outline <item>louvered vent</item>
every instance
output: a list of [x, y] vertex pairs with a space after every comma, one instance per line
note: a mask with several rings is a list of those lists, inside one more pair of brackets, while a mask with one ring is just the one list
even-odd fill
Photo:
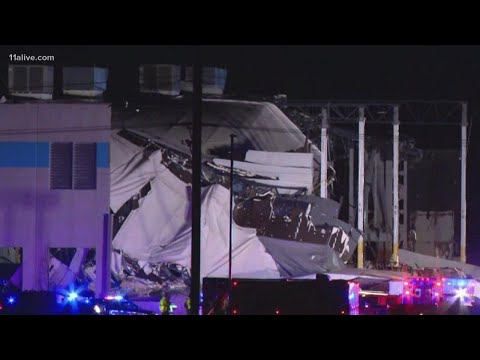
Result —
[[96, 189], [96, 143], [79, 143], [74, 145], [73, 158], [74, 158], [73, 175], [74, 190], [79, 190]]
[[72, 189], [72, 173], [73, 161], [72, 163], [73, 155], [73, 143], [52, 143], [50, 147], [50, 189]]

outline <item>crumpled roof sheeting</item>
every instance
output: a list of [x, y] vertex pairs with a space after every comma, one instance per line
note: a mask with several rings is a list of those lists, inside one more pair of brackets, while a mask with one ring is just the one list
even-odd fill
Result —
[[284, 240], [265, 237], [259, 237], [262, 243], [270, 254], [274, 257], [279, 267], [280, 273], [282, 277], [289, 278], [305, 276], [312, 274], [323, 273], [327, 271], [343, 269], [345, 265], [338, 255], [331, 247], [327, 245], [307, 243], [293, 242], [288, 240]]
[[[294, 151], [305, 146], [306, 137], [296, 125], [275, 105], [267, 102], [258, 102], [216, 99], [204, 99], [202, 105], [202, 150], [204, 155], [213, 155], [212, 150], [219, 148], [230, 148], [230, 134], [235, 133], [237, 146], [242, 143], [248, 144], [248, 149], [276, 152]], [[135, 131], [157, 138], [167, 145], [189, 154], [191, 153], [190, 146], [184, 141], [191, 139], [191, 128], [192, 111], [191, 102], [187, 100], [174, 100], [158, 107], [141, 108], [139, 112], [133, 112], [122, 110], [112, 112], [112, 124], [114, 128], [130, 128]], [[312, 152], [316, 163], [320, 164], [320, 150], [312, 145]]]
[[258, 236], [287, 240], [294, 242], [306, 242], [321, 245], [326, 245], [335, 250], [343, 261], [347, 262], [352, 255], [357, 245], [360, 233], [350, 225], [334, 218], [329, 218], [318, 212], [314, 221], [310, 211], [316, 204], [298, 200], [294, 197], [277, 197], [270, 193], [247, 199], [238, 203], [234, 211], [234, 218], [236, 223], [242, 226], [256, 228]]
[[[229, 191], [220, 185], [213, 185], [206, 191], [202, 204], [202, 214], [212, 214], [202, 217], [201, 272], [202, 277], [228, 277], [229, 229], [229, 203], [230, 195]], [[257, 237], [255, 229], [245, 228], [239, 226], [234, 223], [233, 232], [232, 267], [232, 276], [239, 278], [280, 278], [276, 264], [271, 255], [267, 253], [265, 248]]]
[[480, 267], [473, 265], [455, 261], [434, 257], [413, 252], [401, 249], [399, 249], [398, 255], [400, 264], [404, 264], [413, 268], [420, 268], [443, 269], [441, 268], [459, 269], [468, 275], [480, 281]]
[[331, 271], [327, 273], [328, 277], [332, 280], [342, 279], [343, 280], [355, 280], [359, 282], [369, 283], [382, 282], [387, 282], [391, 280], [402, 280], [410, 276], [406, 273], [395, 271], [368, 269], [346, 268], [339, 271]]
[[[115, 212], [143, 186], [151, 180], [151, 192], [140, 200], [139, 207], [131, 212], [114, 238], [113, 247], [122, 251], [131, 258], [152, 263], [172, 262], [190, 268], [191, 230], [189, 186], [169, 171], [161, 162], [161, 151], [154, 151], [148, 159], [132, 144], [115, 134], [112, 134], [111, 152], [116, 168], [112, 166], [111, 185], [111, 208]], [[202, 211], [203, 216], [202, 237], [202, 276], [228, 276], [229, 191], [218, 185], [203, 190]], [[234, 261], [233, 270], [236, 276], [278, 278], [279, 274], [274, 261], [257, 238], [255, 230], [235, 226], [233, 255]], [[118, 263], [114, 270], [120, 270]], [[216, 214], [210, 217], [206, 214]]]
[[[161, 163], [160, 151], [156, 151], [146, 160], [138, 159], [138, 154], [119, 172], [120, 176], [112, 176], [112, 201], [117, 208], [121, 203], [120, 199], [128, 199], [150, 178], [155, 177], [151, 182], [151, 192], [140, 200], [140, 207], [132, 211], [114, 238], [113, 248], [121, 250], [130, 257], [152, 263], [172, 262], [190, 268], [191, 234], [190, 201], [188, 186], [174, 175]], [[201, 276], [228, 276], [229, 191], [220, 185], [214, 185], [203, 190], [202, 198], [202, 241]], [[257, 238], [255, 229], [242, 228], [234, 225], [233, 270], [236, 277], [249, 277], [253, 276], [278, 278], [279, 274], [274, 261]]]
[[162, 156], [160, 151], [151, 154], [149, 158], [145, 158], [140, 147], [132, 144], [126, 140], [113, 133], [110, 144], [112, 165], [111, 163], [110, 207], [115, 213], [129, 199], [137, 193], [148, 181], [156, 176], [158, 172], [165, 170], [165, 166], [160, 163]]
[[60, 287], [67, 288], [70, 284], [74, 283], [80, 272], [81, 268], [85, 265], [84, 262], [86, 258], [87, 253], [89, 249], [79, 248], [75, 253], [68, 267], [65, 263], [63, 259], [57, 258], [51, 254], [53, 249], [50, 249], [49, 270], [49, 289], [54, 289]]
[[[326, 222], [323, 218], [328, 216], [329, 220], [338, 219], [341, 204], [331, 199], [318, 197], [313, 195], [307, 195], [305, 196], [297, 196], [296, 199], [298, 201], [302, 201], [307, 202], [312, 204], [311, 215], [315, 225], [320, 225], [321, 221]], [[279, 199], [283, 198], [280, 195]]]
[[121, 136], [117, 135], [118, 130], [112, 130], [110, 140], [110, 172], [114, 173], [120, 168], [124, 166], [136, 155], [142, 152], [142, 148], [134, 144]]
[[[150, 181], [150, 192], [139, 199], [139, 207], [130, 211], [114, 239], [112, 248], [121, 250], [130, 258], [151, 263], [173, 263], [190, 268], [191, 235], [190, 198], [188, 180], [182, 179], [168, 164], [170, 157], [166, 151], [162, 162], [162, 152], [157, 150], [146, 157], [140, 148], [114, 133], [112, 137], [112, 211], [117, 212], [120, 207]], [[313, 167], [320, 163], [320, 151], [312, 145], [312, 154], [291, 152], [305, 147], [306, 136], [275, 105], [267, 103], [229, 100], [204, 100], [202, 112], [202, 144], [204, 161], [227, 155], [230, 147], [230, 134], [237, 134], [236, 147], [245, 151], [250, 162], [236, 162], [237, 166], [260, 175], [278, 176], [281, 180], [255, 180], [266, 182], [273, 181], [278, 187], [280, 181], [296, 186], [304, 185], [311, 190], [314, 174]], [[306, 201], [305, 220], [300, 216], [298, 226], [289, 230], [292, 238], [302, 229], [311, 244], [304, 244], [294, 241], [282, 247], [283, 241], [272, 247], [276, 239], [265, 240], [273, 250], [270, 254], [257, 236], [258, 229], [242, 227], [234, 223], [233, 250], [233, 273], [234, 277], [257, 278], [280, 278], [279, 267], [284, 276], [301, 276], [310, 272], [320, 272], [344, 266], [342, 262], [348, 259], [356, 245], [358, 234], [353, 230], [350, 238], [338, 218], [338, 204], [330, 204], [307, 197], [296, 197]], [[114, 128], [123, 128], [145, 137], [141, 143], [148, 143], [145, 138], [167, 147], [190, 155], [191, 123], [191, 102], [179, 99], [157, 107], [141, 108], [138, 113], [127, 110], [114, 112], [113, 117]], [[228, 275], [229, 221], [229, 189], [216, 183], [202, 190], [202, 235], [201, 276], [224, 277]], [[216, 159], [225, 167], [229, 167], [230, 160]], [[315, 225], [320, 226], [321, 235], [316, 234]], [[267, 236], [280, 239], [272, 233]], [[325, 243], [318, 243], [321, 236]], [[328, 220], [336, 222], [333, 226]]]
[[[155, 174], [155, 178], [151, 181], [151, 192], [145, 197], [140, 200], [140, 207], [130, 213], [115, 237], [113, 243], [113, 247], [122, 250], [134, 259], [156, 263], [161, 261], [158, 255], [163, 247], [170, 243], [177, 235], [189, 217], [189, 202], [186, 184], [175, 176], [163, 165], [153, 161], [152, 156], [148, 162], [156, 171], [150, 174]], [[122, 183], [126, 184], [124, 188], [129, 190], [133, 187], [130, 181], [138, 182], [136, 177], [132, 179], [126, 178]], [[120, 186], [112, 187], [112, 192], [117, 188], [123, 188]], [[138, 171], [141, 173], [141, 166]], [[144, 185], [139, 183], [140, 187]]]

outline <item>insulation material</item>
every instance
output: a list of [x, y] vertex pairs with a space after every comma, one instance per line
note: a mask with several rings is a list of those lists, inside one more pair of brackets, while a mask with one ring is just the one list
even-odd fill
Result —
[[[234, 161], [234, 168], [257, 174], [263, 176], [275, 177], [281, 180], [292, 181], [304, 181], [307, 177], [307, 181], [312, 179], [313, 175], [313, 168], [304, 168], [288, 166], [276, 166], [238, 161]], [[230, 167], [230, 160], [224, 159], [214, 159], [213, 162], [218, 165], [226, 167]]]
[[[235, 169], [239, 169], [245, 171], [250, 174], [256, 174], [261, 176], [272, 177], [279, 180], [253, 180], [256, 182], [273, 186], [303, 188], [306, 188], [310, 194], [313, 189], [313, 168], [288, 167], [286, 166], [273, 166], [269, 165], [248, 163], [249, 162], [234, 161], [233, 165]], [[214, 164], [225, 167], [230, 167], [230, 160], [220, 159], [213, 159]]]
[[309, 153], [297, 153], [275, 152], [260, 151], [254, 150], [249, 150], [246, 154], [245, 161], [257, 164], [261, 164], [273, 166], [285, 167], [307, 168], [311, 169], [314, 167], [313, 154]]
[[263, 180], [255, 180], [256, 183], [270, 187], [276, 188], [276, 190], [279, 194], [286, 195], [294, 195], [301, 191], [306, 189], [308, 193], [312, 193], [312, 188], [307, 186], [299, 186], [299, 182], [291, 182], [276, 180]]

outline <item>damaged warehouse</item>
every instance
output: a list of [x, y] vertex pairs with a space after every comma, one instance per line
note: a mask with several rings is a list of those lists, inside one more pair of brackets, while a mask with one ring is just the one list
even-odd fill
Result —
[[[234, 191], [235, 197], [234, 222], [236, 226], [255, 229], [258, 237], [256, 251], [269, 258], [270, 265], [265, 267], [265, 275], [254, 266], [252, 271], [239, 259], [233, 258], [234, 276], [257, 278], [296, 277], [339, 270], [357, 264], [356, 246], [361, 234], [355, 226], [355, 217], [343, 222], [339, 217], [344, 203], [335, 193], [337, 172], [331, 155], [328, 172], [328, 198], [320, 198], [320, 164], [321, 154], [316, 145], [322, 141], [310, 131], [308, 140], [300, 121], [291, 121], [271, 103], [204, 99], [205, 133], [203, 142], [202, 181], [205, 188], [216, 184], [229, 190], [228, 134], [234, 132], [238, 139], [234, 154]], [[366, 137], [365, 182], [365, 229], [363, 234], [367, 244], [366, 268], [395, 268], [401, 264], [393, 262], [393, 177], [391, 151], [389, 160], [385, 149], [391, 148], [392, 140]], [[182, 101], [174, 101], [169, 104], [177, 118], [168, 118], [169, 110], [139, 107], [139, 112], [119, 111], [117, 123], [123, 127], [116, 135], [139, 146], [137, 153], [143, 149], [143, 157], [153, 155], [156, 148], [163, 154], [161, 161], [188, 188], [191, 169], [191, 159], [189, 155], [190, 136], [188, 126], [188, 109], [179, 117]], [[400, 182], [398, 201], [406, 207], [400, 207], [398, 245], [407, 250], [408, 218], [421, 219], [421, 211], [414, 217], [407, 215], [407, 183]], [[402, 137], [399, 143], [400, 174], [412, 164], [421, 162], [425, 151], [416, 148], [412, 138]], [[353, 143], [358, 142], [358, 135], [332, 126], [330, 130], [331, 150], [347, 140], [346, 153], [350, 152]], [[127, 256], [134, 253], [126, 239], [136, 235], [123, 236], [117, 229], [113, 246]], [[202, 264], [202, 276], [227, 276], [227, 254], [224, 253], [223, 263], [216, 263], [215, 271], [211, 272]], [[151, 258], [149, 254], [135, 253], [134, 258], [153, 263], [163, 260], [161, 252], [181, 240], [176, 240], [156, 252], [157, 258]], [[190, 225], [187, 221], [179, 237], [188, 242]], [[175, 260], [182, 265], [182, 274], [189, 268], [189, 253], [183, 261]], [[251, 111], [250, 123], [236, 119], [245, 119], [241, 112]], [[429, 235], [421, 232], [421, 220], [416, 220], [418, 232], [425, 239]], [[294, 105], [283, 110], [294, 120], [298, 119], [291, 111]], [[211, 256], [208, 249], [202, 249], [202, 259]], [[138, 191], [137, 199], [144, 199], [143, 191]], [[121, 228], [116, 215], [114, 229]], [[212, 212], [202, 207], [205, 218]], [[223, 231], [225, 241], [229, 230], [225, 227]], [[228, 213], [224, 212], [224, 221], [228, 223]], [[115, 192], [112, 178], [112, 200]], [[243, 237], [235, 233], [234, 238], [238, 240]], [[233, 119], [225, 125], [224, 118]], [[188, 202], [188, 191], [183, 201]], [[255, 107], [259, 116], [253, 116]], [[189, 245], [185, 244], [184, 248], [188, 253]], [[269, 132], [258, 136], [256, 132]], [[446, 236], [444, 242], [453, 240]], [[448, 228], [453, 232], [451, 221]], [[381, 104], [380, 109], [389, 108]], [[259, 259], [254, 262], [266, 263]], [[234, 268], [241, 267], [242, 272]], [[406, 182], [406, 175], [401, 179]]]
[[[464, 277], [476, 275], [477, 269], [465, 265], [465, 167], [460, 168], [456, 151], [426, 149], [398, 130], [418, 120], [413, 114], [422, 113], [422, 121], [429, 121], [419, 108], [433, 106], [437, 110], [432, 118], [462, 120], [462, 163], [466, 155], [466, 103], [446, 104], [443, 113], [433, 104], [379, 103], [292, 102], [281, 96], [269, 101], [248, 101], [216, 96], [204, 96], [202, 101], [200, 278], [229, 278], [230, 274], [237, 279], [293, 279], [326, 274], [332, 279], [361, 279], [365, 289], [401, 274], [426, 275], [433, 266], [453, 268]], [[45, 237], [33, 256], [27, 248], [27, 255], [43, 268], [48, 267], [41, 277], [29, 270], [28, 287], [54, 290], [74, 284], [102, 294], [112, 291], [140, 301], [153, 299], [158, 308], [158, 298], [168, 292], [174, 303], [183, 303], [192, 289], [192, 210], [193, 206], [192, 103], [190, 96], [175, 93], [155, 101], [109, 107], [103, 103], [97, 105], [103, 110], [101, 138], [84, 136], [87, 142], [99, 143], [87, 149], [85, 158], [75, 160], [82, 147], [74, 143], [68, 157], [73, 159], [73, 182], [69, 188], [80, 200], [82, 187], [75, 188], [75, 172], [89, 162], [97, 162], [86, 188], [93, 191], [93, 183], [101, 180], [102, 201], [95, 214], [95, 233], [80, 249], [81, 231], [63, 224], [61, 238], [75, 237], [71, 242]], [[462, 204], [452, 205], [460, 196], [456, 191], [444, 191], [443, 202], [432, 188], [432, 167], [440, 167], [447, 173], [462, 173], [461, 188]], [[52, 163], [53, 143], [65, 141], [45, 134], [41, 152]], [[370, 125], [392, 126], [392, 134], [377, 132]], [[17, 245], [4, 230], [2, 245]], [[443, 176], [443, 184], [458, 184], [455, 177]], [[33, 104], [13, 104], [19, 114]], [[9, 248], [4, 258], [17, 260], [18, 254]], [[91, 124], [79, 132], [93, 133], [95, 126]], [[460, 243], [460, 262], [451, 261], [458, 256], [455, 243]], [[41, 131], [38, 116], [32, 130]], [[109, 212], [112, 232], [107, 220], [100, 216]], [[407, 179], [424, 178], [411, 186]], [[227, 209], [233, 193], [233, 213]], [[232, 152], [230, 142], [232, 133], [236, 139]], [[75, 208], [85, 217], [85, 206]], [[63, 106], [54, 102], [47, 104], [53, 108]], [[233, 239], [233, 248], [229, 249], [229, 234]], [[17, 134], [4, 134], [11, 141]], [[44, 203], [55, 208], [55, 200]], [[64, 103], [63, 117], [69, 117]], [[49, 165], [44, 163], [43, 177]], [[68, 106], [82, 108], [82, 103]], [[8, 199], [18, 202], [10, 193]], [[89, 104], [95, 114], [95, 104]]]
[[[310, 144], [311, 152], [305, 152], [306, 137], [274, 104], [262, 102], [206, 99], [203, 103], [204, 122], [202, 180], [203, 185], [202, 200], [202, 248], [201, 277], [216, 276], [227, 276], [228, 258], [228, 211], [229, 189], [228, 142], [230, 133], [236, 133], [237, 142], [234, 165], [234, 190], [235, 198], [234, 225], [233, 272], [237, 277], [270, 278], [301, 276], [343, 268], [353, 254], [360, 234], [355, 228], [338, 218], [339, 204], [333, 200], [320, 198], [313, 193], [318, 186], [320, 151]], [[171, 262], [188, 269], [190, 262], [190, 222], [188, 212], [191, 176], [191, 164], [188, 101], [174, 100], [161, 107], [139, 107], [139, 112], [120, 110], [113, 113], [114, 128], [111, 145], [111, 205], [114, 216], [114, 230], [113, 249], [119, 252], [118, 256], [135, 258], [145, 264]], [[165, 221], [146, 215], [150, 213], [166, 214]], [[150, 233], [144, 233], [139, 224], [146, 229], [150, 227]], [[124, 272], [117, 268], [114, 272], [123, 276]], [[151, 292], [152, 288], [146, 286], [143, 291]], [[125, 162], [127, 150], [131, 159]], [[171, 199], [163, 205], [161, 199]]]

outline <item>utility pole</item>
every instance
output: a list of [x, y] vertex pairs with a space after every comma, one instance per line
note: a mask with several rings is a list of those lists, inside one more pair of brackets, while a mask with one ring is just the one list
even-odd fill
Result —
[[462, 125], [461, 136], [461, 249], [460, 258], [462, 262], [466, 263], [466, 213], [467, 209], [466, 202], [466, 176], [467, 154], [467, 103], [462, 103], [462, 120], [461, 127]]
[[399, 262], [398, 256], [399, 240], [399, 107], [395, 105], [394, 109], [393, 130], [393, 261], [395, 266], [398, 266]]
[[234, 196], [233, 186], [234, 180], [233, 174], [234, 164], [234, 144], [235, 134], [230, 135], [231, 140], [230, 157], [230, 215], [229, 222], [230, 220], [229, 227], [229, 273], [228, 278], [229, 276], [228, 291], [228, 313], [231, 314], [231, 309], [230, 304], [232, 288], [232, 259], [233, 237], [233, 218]]
[[328, 112], [326, 108], [322, 109], [322, 116], [321, 139], [321, 150], [320, 179], [320, 194], [321, 198], [328, 198], [328, 180], [327, 176], [328, 166], [328, 136], [327, 132], [328, 126]]
[[364, 160], [365, 148], [364, 144], [365, 140], [365, 126], [364, 107], [359, 107], [359, 144], [358, 151], [359, 155], [358, 164], [358, 206], [357, 219], [358, 229], [361, 234], [358, 243], [357, 250], [358, 248], [357, 257], [357, 266], [359, 269], [363, 268], [364, 250], [364, 181]]
[[202, 153], [201, 148], [202, 132], [202, 71], [199, 57], [196, 51], [193, 68], [193, 80], [192, 137], [192, 228], [191, 251], [191, 293], [192, 315], [199, 315], [200, 304], [201, 280], [200, 276], [201, 242], [201, 161]]

